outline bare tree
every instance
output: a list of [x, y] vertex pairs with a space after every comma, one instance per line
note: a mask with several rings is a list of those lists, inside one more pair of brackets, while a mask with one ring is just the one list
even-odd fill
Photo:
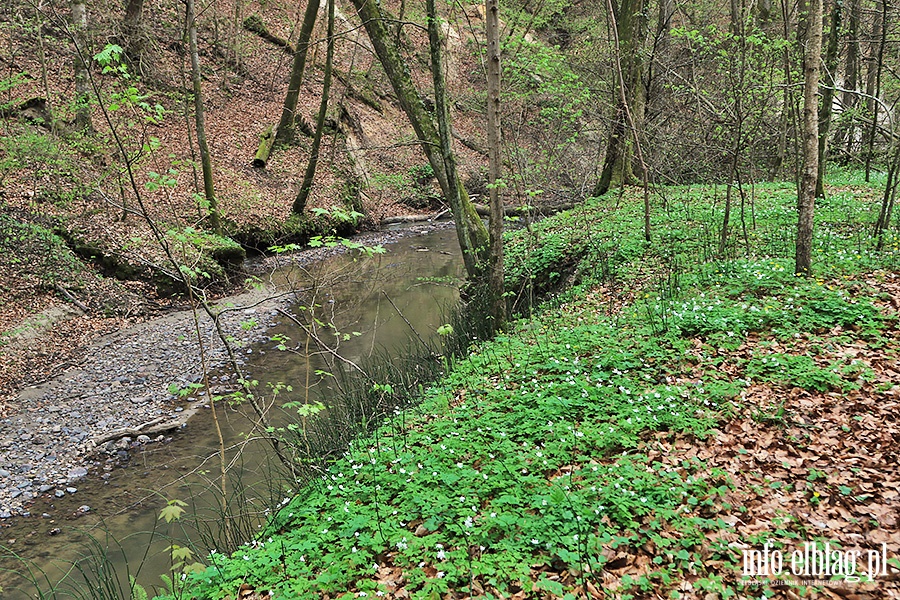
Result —
[[311, 38], [321, 0], [308, 0], [294, 54], [291, 74], [286, 95], [283, 105], [281, 117], [276, 132], [276, 142], [282, 143], [289, 142], [293, 136], [296, 119], [296, 111]]
[[821, 198], [825, 196], [824, 183], [828, 145], [827, 141], [831, 124], [835, 87], [837, 83], [836, 75], [838, 59], [838, 53], [839, 31], [841, 26], [843, 4], [842, 0], [834, 0], [831, 12], [830, 26], [824, 62], [825, 77], [826, 79], [822, 94], [822, 103], [819, 121], [818, 154], [818, 170], [815, 196]]
[[89, 66], [87, 61], [90, 54], [87, 45], [86, 37], [87, 21], [87, 12], [84, 0], [71, 0], [72, 28], [72, 38], [75, 46], [74, 57], [75, 101], [75, 126], [78, 131], [89, 131], [93, 129], [91, 118], [91, 110], [90, 106], [91, 90], [88, 70]]
[[494, 321], [492, 326], [496, 329], [502, 328], [506, 320], [506, 301], [504, 293], [503, 234], [504, 211], [500, 192], [501, 184], [501, 104], [500, 95], [501, 73], [501, 61], [499, 27], [499, 0], [485, 0], [485, 11], [487, 54], [487, 81], [488, 95], [487, 118], [487, 135], [489, 167], [490, 224], [489, 282], [490, 297]]
[[798, 219], [795, 262], [795, 271], [798, 275], [807, 276], [811, 274], [811, 255], [813, 231], [816, 183], [818, 174], [818, 106], [819, 66], [822, 48], [822, 28], [823, 0], [802, 0], [803, 4], [802, 12], [806, 14], [803, 63], [804, 79], [803, 136], [803, 166], [798, 194]]
[[647, 22], [645, 11], [644, 0], [623, 0], [619, 2], [609, 1], [610, 17], [613, 21], [617, 43], [618, 66], [623, 76], [616, 92], [617, 99], [615, 113], [600, 178], [591, 195], [600, 196], [606, 193], [615, 182], [631, 183], [635, 180], [631, 151], [629, 147], [630, 131], [628, 121], [632, 121], [633, 125], [642, 121], [645, 96], [643, 79], [644, 63], [642, 56], [643, 40], [646, 34]]
[[194, 0], [185, 0], [186, 8], [186, 24], [191, 64], [191, 74], [193, 93], [195, 125], [203, 176], [205, 198], [208, 205], [208, 213], [211, 229], [217, 234], [222, 235], [222, 228], [214, 186], [211, 158], [207, 142], [205, 123], [205, 110], [201, 85], [202, 81], [199, 60], [196, 19], [194, 7]]
[[467, 271], [470, 277], [476, 277], [481, 269], [480, 265], [488, 244], [488, 233], [464, 187], [460, 184], [454, 161], [445, 161], [440, 136], [430, 116], [426, 111], [412, 80], [409, 69], [385, 23], [392, 21], [385, 18], [377, 0], [352, 0], [381, 64], [389, 79], [400, 104], [414, 129], [438, 181], [444, 196], [449, 202], [456, 224], [456, 228]]
[[293, 204], [292, 211], [296, 214], [302, 214], [305, 209], [312, 186], [317, 166], [327, 110], [333, 72], [334, 38], [334, 0], [328, 0], [327, 43], [327, 48], [323, 88], [313, 142], [311, 148], [311, 154], [300, 190]]

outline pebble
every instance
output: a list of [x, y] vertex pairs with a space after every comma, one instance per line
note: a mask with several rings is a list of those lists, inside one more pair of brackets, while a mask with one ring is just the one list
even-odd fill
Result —
[[[91, 458], [104, 451], [126, 461], [133, 441], [140, 445], [167, 442], [165, 435], [124, 437], [96, 448], [90, 441], [120, 428], [135, 427], [160, 418], [175, 419], [184, 411], [168, 391], [169, 384], [183, 385], [201, 380], [197, 344], [189, 340], [195, 336], [193, 318], [189, 312], [181, 312], [123, 330], [82, 351], [83, 364], [48, 383], [22, 391], [16, 401], [20, 411], [0, 420], [0, 520], [24, 515], [38, 491], [60, 498], [78, 491], [75, 487], [62, 488], [50, 483], [69, 484], [91, 477], [87, 467]], [[263, 340], [267, 328], [274, 324], [277, 315], [257, 316], [260, 326], [245, 332], [241, 327], [239, 313], [223, 321], [226, 334], [248, 345]], [[210, 320], [204, 317], [202, 330], [212, 369], [223, 366], [228, 358]], [[219, 381], [228, 381], [232, 378], [225, 374]]]
[[[59, 487], [90, 477], [87, 467], [93, 457], [104, 451], [112, 454], [129, 448], [119, 446], [117, 440], [98, 448], [91, 441], [120, 428], [135, 427], [162, 417], [175, 419], [185, 410], [167, 390], [171, 384], [181, 386], [201, 380], [194, 322], [189, 310], [132, 326], [104, 338], [92, 346], [80, 350], [81, 365], [68, 371], [49, 383], [23, 390], [13, 404], [20, 409], [0, 421], [0, 520], [28, 514], [28, 502], [45, 482], [56, 482]], [[242, 310], [226, 314], [222, 321], [224, 333], [237, 340], [236, 348], [267, 340], [266, 332], [279, 318], [276, 308], [286, 307], [290, 301], [287, 297], [269, 300], [244, 315]], [[211, 370], [224, 366], [228, 357], [209, 317], [201, 316], [200, 327]], [[435, 229], [433, 224], [419, 228], [362, 236], [361, 243], [386, 243]], [[286, 256], [248, 261], [247, 268], [261, 274], [285, 263]], [[319, 249], [289, 257], [296, 264], [308, 264], [328, 256], [331, 250]], [[222, 303], [260, 300], [258, 291], [247, 296], [222, 299]], [[136, 439], [140, 444], [169, 442], [171, 438], [160, 435], [152, 440], [146, 435]], [[246, 331], [240, 325], [249, 313], [259, 325]], [[75, 487], [55, 488], [54, 495], [77, 492]], [[218, 376], [221, 383], [234, 381], [230, 373]]]

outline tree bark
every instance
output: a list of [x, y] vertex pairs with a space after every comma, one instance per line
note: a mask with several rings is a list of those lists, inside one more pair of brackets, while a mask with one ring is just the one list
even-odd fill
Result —
[[803, 135], [803, 168], [800, 187], [798, 191], [798, 219], [795, 262], [795, 274], [808, 277], [811, 273], [811, 255], [814, 219], [815, 195], [818, 166], [818, 105], [819, 65], [822, 48], [822, 0], [803, 0], [803, 6], [807, 15], [806, 20], [805, 48], [803, 62], [804, 82]]
[[293, 137], [296, 115], [296, 111], [311, 38], [320, 4], [320, 0], [308, 0], [295, 50], [291, 74], [280, 120], [276, 132], [276, 143], [288, 143]]
[[872, 40], [877, 40], [877, 47], [874, 41], [870, 43], [869, 50], [867, 77], [867, 112], [871, 119], [871, 125], [867, 132], [865, 150], [865, 179], [867, 183], [870, 179], [871, 162], [874, 152], [874, 143], [878, 125], [879, 103], [874, 101], [874, 97], [880, 96], [881, 86], [881, 78], [887, 30], [886, 23], [887, 3], [883, 0], [876, 0], [876, 8], [873, 20]]
[[487, 138], [489, 158], [489, 171], [488, 184], [490, 200], [490, 231], [489, 280], [490, 302], [494, 319], [493, 328], [497, 331], [504, 326], [506, 319], [506, 304], [504, 278], [503, 247], [503, 231], [504, 209], [500, 193], [502, 185], [501, 176], [501, 101], [500, 97], [501, 77], [501, 61], [499, 27], [499, 0], [485, 0], [485, 11], [487, 54], [487, 83], [488, 95], [487, 118]]
[[146, 33], [143, 26], [143, 20], [144, 0], [126, 0], [125, 7], [125, 14], [122, 27], [123, 35], [123, 44], [126, 56], [132, 68], [137, 74], [144, 75], [144, 66], [143, 62], [146, 44]]
[[618, 56], [624, 77], [620, 84], [624, 89], [624, 99], [618, 101], [600, 178], [592, 193], [593, 196], [603, 196], [616, 182], [631, 183], [635, 180], [631, 151], [628, 142], [630, 134], [628, 122], [629, 110], [633, 127], [642, 121], [645, 96], [643, 86], [643, 60], [641, 56], [641, 49], [647, 23], [644, 14], [644, 0], [622, 0], [617, 9], [613, 4], [611, 16], [614, 20], [619, 49]]
[[87, 44], [85, 33], [87, 28], [87, 12], [84, 0], [72, 0], [71, 4], [72, 24], [72, 36], [75, 47], [74, 56], [75, 102], [75, 128], [80, 131], [93, 131], [91, 116], [90, 99], [91, 90], [88, 70], [89, 66], [87, 61], [90, 54]]
[[856, 116], [852, 114], [858, 102], [858, 98], [856, 92], [859, 81], [859, 56], [860, 52], [859, 35], [861, 11], [861, 0], [851, 0], [849, 12], [847, 35], [847, 47], [844, 68], [844, 90], [841, 97], [842, 111], [850, 114], [851, 118], [845, 119], [835, 137], [835, 144], [843, 147], [847, 157], [852, 156], [856, 140]]
[[193, 91], [195, 126], [204, 184], [204, 193], [207, 205], [207, 212], [211, 229], [218, 235], [222, 235], [222, 227], [215, 194], [211, 158], [207, 142], [205, 126], [205, 110], [202, 92], [197, 36], [196, 20], [194, 6], [194, 0], [185, 0], [186, 8], [186, 19], [191, 67], [191, 75]]
[[409, 70], [397, 47], [393, 42], [378, 4], [376, 0], [352, 0], [381, 64], [389, 79], [400, 104], [411, 123], [433, 170], [443, 193], [450, 205], [455, 219], [457, 232], [464, 258], [469, 255], [466, 265], [468, 276], [475, 277], [479, 272], [479, 265], [488, 247], [488, 234], [458, 177], [454, 163], [444, 163], [440, 137], [420, 98], [411, 78]]
[[316, 128], [311, 148], [311, 153], [299, 192], [293, 204], [292, 212], [299, 215], [304, 212], [313, 183], [318, 162], [320, 146], [324, 128], [332, 79], [334, 46], [334, 0], [328, 0], [327, 43], [326, 59], [322, 94], [317, 119]]

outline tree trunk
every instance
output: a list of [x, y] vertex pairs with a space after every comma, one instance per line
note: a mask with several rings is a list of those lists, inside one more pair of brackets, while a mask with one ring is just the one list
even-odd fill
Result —
[[[445, 170], [449, 173], [457, 172], [456, 158], [452, 148], [452, 138], [450, 120], [445, 81], [443, 75], [442, 42], [440, 37], [438, 19], [434, 0], [426, 0], [426, 10], [428, 23], [429, 45], [432, 75], [435, 97], [435, 112], [437, 117], [441, 156]], [[478, 265], [478, 257], [475, 253], [463, 251], [463, 255], [467, 273], [474, 274], [482, 271], [482, 266]], [[457, 227], [457, 234], [461, 249], [474, 248], [472, 238], [473, 234], [468, 227]], [[459, 178], [447, 177], [450, 198], [459, 197]]]
[[642, 44], [647, 24], [644, 14], [644, 0], [623, 0], [617, 9], [613, 6], [611, 16], [614, 20], [619, 49], [618, 56], [623, 76], [620, 86], [624, 86], [624, 101], [618, 100], [612, 128], [600, 178], [592, 193], [593, 196], [601, 196], [617, 183], [629, 184], [635, 181], [629, 138], [628, 116], [629, 110], [633, 127], [642, 122], [645, 103], [645, 96], [643, 86], [643, 60], [641, 56]]
[[865, 179], [867, 183], [870, 179], [871, 162], [874, 152], [874, 144], [878, 123], [879, 103], [874, 101], [874, 97], [879, 97], [881, 89], [881, 78], [887, 30], [886, 23], [887, 3], [883, 0], [876, 0], [876, 8], [873, 20], [872, 39], [869, 50], [867, 78], [867, 112], [871, 119], [871, 125], [866, 135], [865, 158]]
[[805, 50], [803, 59], [804, 81], [803, 135], [803, 168], [800, 187], [798, 191], [798, 220], [795, 263], [795, 273], [804, 276], [811, 275], [811, 255], [813, 231], [816, 183], [818, 171], [818, 105], [819, 65], [822, 47], [822, 0], [802, 0], [807, 17], [806, 22]]
[[122, 30], [123, 34], [123, 44], [126, 56], [133, 70], [140, 75], [144, 75], [143, 59], [146, 45], [146, 33], [143, 28], [143, 18], [144, 0], [126, 0]]
[[487, 45], [487, 83], [488, 95], [487, 118], [487, 138], [489, 158], [489, 173], [488, 182], [491, 212], [490, 219], [490, 240], [489, 277], [490, 301], [494, 319], [493, 326], [495, 330], [502, 328], [506, 320], [506, 304], [504, 280], [503, 247], [503, 230], [504, 210], [500, 193], [502, 185], [501, 178], [501, 104], [500, 95], [501, 73], [501, 59], [499, 33], [499, 0], [485, 0], [486, 39]]
[[825, 76], [826, 80], [823, 89], [821, 111], [819, 117], [818, 150], [818, 166], [816, 188], [815, 194], [817, 198], [824, 198], [825, 194], [824, 182], [825, 176], [827, 153], [827, 140], [829, 133], [833, 108], [834, 94], [834, 88], [837, 84], [836, 76], [838, 52], [839, 30], [841, 26], [842, 14], [842, 0], [835, 0], [832, 9], [828, 42], [824, 62]]
[[205, 110], [202, 92], [198, 48], [196, 20], [194, 6], [194, 0], [185, 0], [186, 8], [186, 19], [191, 67], [191, 75], [193, 91], [195, 125], [204, 185], [204, 192], [211, 229], [218, 235], [222, 235], [222, 226], [215, 195], [211, 159], [207, 143], [205, 127]]
[[835, 138], [835, 145], [839, 144], [844, 147], [848, 158], [852, 156], [856, 140], [856, 117], [853, 113], [858, 101], [856, 91], [859, 81], [859, 57], [860, 51], [859, 36], [861, 9], [861, 0], [851, 0], [849, 12], [847, 35], [847, 47], [844, 71], [843, 86], [845, 90], [840, 98], [843, 111], [850, 114], [851, 118], [845, 119]]
[[292, 212], [299, 215], [304, 212], [313, 183], [318, 161], [320, 148], [328, 105], [328, 99], [332, 80], [334, 45], [334, 0], [328, 0], [327, 35], [327, 48], [323, 88], [310, 157], [299, 192], [293, 204]]
[[93, 131], [91, 118], [89, 67], [88, 63], [90, 52], [88, 48], [85, 34], [87, 27], [87, 14], [84, 0], [72, 0], [71, 4], [72, 22], [72, 36], [75, 47], [74, 56], [75, 102], [75, 128], [80, 131]]
[[311, 38], [321, 0], [309, 0], [305, 12], [297, 42], [288, 88], [283, 105], [281, 117], [276, 132], [276, 143], [288, 143], [293, 137], [297, 106]]
[[420, 98], [411, 78], [409, 70], [397, 47], [393, 42], [378, 4], [377, 0], [352, 0], [381, 64], [389, 79], [401, 105], [417, 135], [443, 193], [453, 212], [460, 244], [467, 243], [468, 247], [462, 247], [463, 256], [469, 255], [471, 259], [466, 261], [467, 272], [471, 278], [477, 276], [479, 259], [483, 257], [488, 246], [488, 234], [458, 177], [454, 162], [444, 163], [440, 137]]
[[38, 56], [40, 67], [40, 73], [41, 85], [45, 99], [42, 112], [46, 117], [44, 125], [49, 128], [52, 132], [56, 132], [57, 126], [54, 113], [48, 81], [48, 63], [45, 46], [44, 37], [41, 33], [43, 25], [43, 2], [39, 1], [35, 10], [36, 28], [38, 32]]

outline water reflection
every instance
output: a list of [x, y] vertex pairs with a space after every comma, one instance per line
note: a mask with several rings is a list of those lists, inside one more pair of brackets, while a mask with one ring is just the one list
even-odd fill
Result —
[[[36, 579], [44, 594], [68, 574], [72, 582], [91, 580], [95, 594], [73, 593], [68, 584], [47, 598], [88, 597], [128, 597], [130, 576], [149, 591], [162, 588], [161, 575], [171, 571], [171, 546], [199, 544], [207, 550], [223, 546], [225, 538], [247, 540], [265, 517], [265, 511], [289, 492], [270, 462], [271, 449], [259, 422], [244, 410], [218, 411], [228, 452], [226, 458], [231, 480], [227, 484], [227, 502], [248, 517], [229, 521], [229, 531], [219, 528], [221, 506], [219, 443], [209, 408], [201, 410], [169, 443], [149, 445], [133, 453], [125, 467], [112, 470], [105, 481], [80, 481], [78, 494], [59, 499], [40, 498], [32, 508], [33, 518], [15, 520], [2, 530], [1, 544], [28, 563], [18, 562], [7, 552], [0, 558], [2, 598], [13, 600], [36, 597], [23, 578]], [[410, 337], [433, 338], [447, 308], [456, 302], [463, 272], [454, 230], [444, 229], [387, 245], [387, 253], [370, 258], [335, 257], [306, 267], [290, 266], [279, 270], [274, 277], [281, 286], [301, 290], [298, 303], [287, 310], [332, 350], [323, 352], [286, 316], [268, 331], [269, 341], [238, 350], [249, 377], [258, 381], [260, 391], [282, 382], [291, 385], [292, 391], [281, 389], [270, 408], [320, 398], [327, 405], [333, 395], [334, 369], [350, 369], [387, 349], [388, 354], [401, 352]], [[101, 590], [88, 561], [73, 569], [72, 564], [88, 546], [96, 553], [106, 553], [119, 578], [119, 590]], [[187, 503], [187, 511], [201, 517], [190, 527], [186, 518], [169, 524], [159, 518], [160, 510], [173, 498]], [[276, 426], [297, 417], [281, 410]], [[221, 381], [216, 373], [216, 385], [225, 386], [230, 380]], [[272, 392], [261, 394], [272, 404]], [[277, 350], [279, 344], [293, 351]]]

